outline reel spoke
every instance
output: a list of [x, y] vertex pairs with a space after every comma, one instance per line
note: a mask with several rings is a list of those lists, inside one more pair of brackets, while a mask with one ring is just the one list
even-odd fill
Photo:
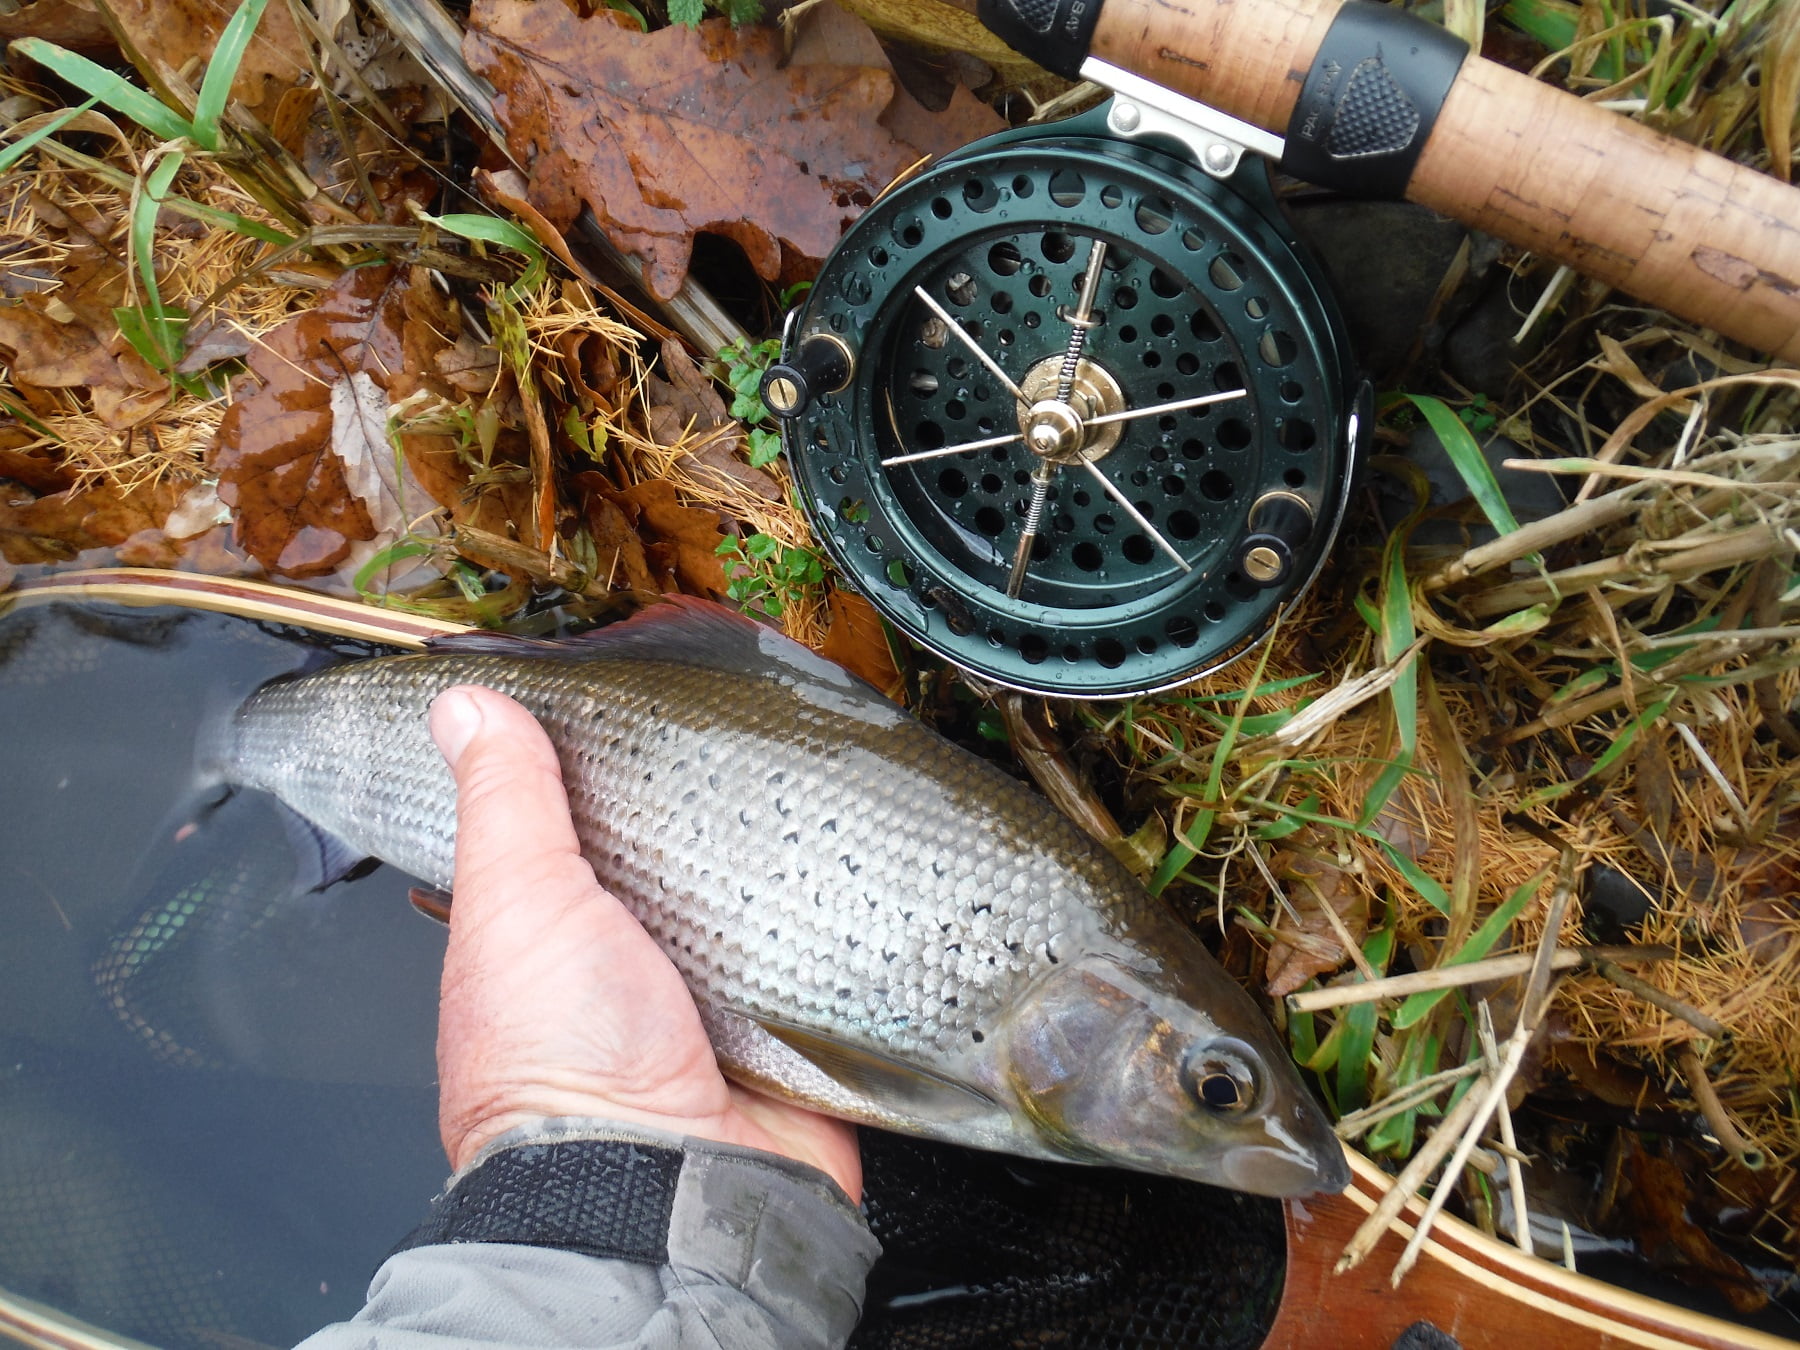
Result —
[[1070, 399], [1089, 328], [1096, 325], [1091, 313], [1102, 275], [1107, 246], [1104, 240], [1096, 239], [1092, 244], [1076, 310], [1063, 316], [1073, 329], [1058, 380], [1057, 399], [1065, 403]]
[[1009, 598], [1018, 598], [1027, 575], [1031, 553], [1041, 526], [1042, 516], [1057, 469], [1055, 463], [1047, 459], [1040, 461], [1032, 476], [1033, 490], [1005, 592]]
[[1248, 393], [1243, 388], [1227, 391], [1091, 417], [1086, 419], [1084, 424], [1089, 427], [1128, 421], [1149, 416], [1154, 416], [1243, 397]]
[[922, 286], [914, 286], [915, 293], [946, 326], [950, 333], [959, 339], [969, 350], [1002, 384], [1019, 403], [1027, 402], [1025, 396], [1016, 383], [997, 363]]
[[1013, 443], [1023, 439], [1022, 431], [1009, 434], [922, 451], [910, 452], [881, 459], [879, 463], [883, 467], [890, 467], [912, 462], [996, 447]]
[[1180, 567], [1183, 572], [1192, 572], [1192, 567], [1186, 560], [1141, 513], [1096, 465], [1084, 460], [1083, 465], [1111, 499], [1143, 530], [1148, 538]]
[[[1107, 248], [1105, 240], [1095, 239], [1092, 244], [1075, 311], [1062, 315], [1071, 327], [1071, 334], [1058, 376], [1056, 401], [1066, 405], [1072, 397], [1089, 329], [1095, 326], [1093, 306], [1102, 277]], [[1057, 462], [1042, 456], [1032, 472], [1032, 494], [1006, 587], [1007, 598], [1019, 598], [1028, 572], [1030, 557], [1038, 535], [1050, 488], [1057, 471]], [[1022, 393], [1019, 402], [1026, 402]]]

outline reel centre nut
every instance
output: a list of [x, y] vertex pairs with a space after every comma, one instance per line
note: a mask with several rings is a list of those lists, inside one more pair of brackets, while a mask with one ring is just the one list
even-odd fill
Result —
[[1039, 361], [1029, 370], [1019, 386], [1027, 401], [1018, 404], [1018, 423], [1028, 448], [1041, 458], [1063, 464], [1099, 461], [1119, 444], [1125, 424], [1114, 421], [1091, 426], [1094, 419], [1126, 410], [1126, 398], [1118, 381], [1103, 366], [1085, 358], [1079, 361], [1067, 402], [1056, 398], [1062, 366], [1062, 358], [1053, 356]]

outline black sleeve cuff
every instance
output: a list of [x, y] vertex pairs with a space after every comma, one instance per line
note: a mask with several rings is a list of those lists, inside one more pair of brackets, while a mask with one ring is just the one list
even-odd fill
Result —
[[427, 1219], [394, 1250], [402, 1251], [428, 1245], [467, 1242], [511, 1243], [567, 1249], [593, 1256], [654, 1265], [668, 1264], [670, 1223], [684, 1158], [683, 1149], [628, 1140], [591, 1138], [520, 1144], [489, 1153], [434, 1201]]

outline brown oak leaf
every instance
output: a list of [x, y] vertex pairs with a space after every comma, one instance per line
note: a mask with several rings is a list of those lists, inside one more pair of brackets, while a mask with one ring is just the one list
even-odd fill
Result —
[[674, 295], [685, 277], [696, 231], [720, 234], [740, 244], [757, 274], [772, 281], [781, 274], [783, 245], [815, 263], [831, 249], [842, 230], [889, 181], [919, 156], [879, 124], [895, 92], [891, 74], [864, 66], [782, 65], [780, 40], [770, 29], [733, 29], [724, 19], [641, 34], [607, 11], [582, 20], [562, 4], [507, 0], [475, 0], [464, 48], [469, 64], [499, 91], [495, 106], [515, 159], [529, 166], [531, 200], [560, 230], [568, 227], [585, 201], [615, 244], [645, 260], [650, 288], [663, 299]]
[[829, 595], [829, 625], [819, 650], [822, 655], [856, 674], [884, 693], [894, 696], [899, 693], [901, 682], [880, 616], [869, 602], [856, 595], [834, 588]]
[[347, 271], [312, 310], [292, 318], [267, 335], [249, 357], [251, 389], [226, 412], [208, 459], [219, 478], [219, 498], [233, 509], [237, 544], [268, 569], [299, 578], [329, 573], [349, 557], [354, 542], [373, 539], [377, 530], [366, 506], [351, 490], [343, 462], [333, 448], [334, 399], [340, 411], [357, 402], [338, 388], [359, 375], [382, 390], [402, 364], [401, 328], [406, 275], [388, 266]]
[[[238, 6], [205, 0], [109, 0], [108, 7], [116, 23], [119, 40], [165, 74], [191, 73], [191, 83], [198, 88], [201, 76], [192, 72], [195, 64], [203, 68]], [[269, 4], [236, 70], [231, 95], [253, 112], [273, 103], [282, 91], [310, 75], [304, 39], [286, 5]]]
[[72, 303], [50, 293], [29, 294], [16, 303], [0, 305], [0, 353], [5, 355], [14, 382], [21, 389], [86, 388], [95, 413], [110, 427], [123, 428], [139, 422], [168, 402], [169, 383], [123, 342], [110, 310], [79, 300]]
[[[1297, 930], [1291, 917], [1283, 916], [1276, 929], [1283, 935], [1269, 946], [1264, 986], [1271, 997], [1282, 997], [1300, 988], [1308, 979], [1336, 970], [1350, 958], [1339, 935], [1340, 926], [1358, 943], [1366, 935], [1369, 914], [1367, 890], [1357, 879], [1330, 860], [1329, 838], [1314, 826], [1306, 826], [1292, 843], [1270, 859], [1270, 866], [1300, 917]], [[1323, 909], [1328, 903], [1339, 921], [1335, 924]]]
[[181, 494], [181, 487], [169, 483], [125, 489], [106, 483], [37, 497], [18, 489], [0, 493], [0, 557], [19, 565], [65, 563], [98, 548], [117, 550], [111, 558], [91, 556], [83, 561], [96, 566], [118, 561], [133, 565], [171, 565], [178, 556], [159, 528]]

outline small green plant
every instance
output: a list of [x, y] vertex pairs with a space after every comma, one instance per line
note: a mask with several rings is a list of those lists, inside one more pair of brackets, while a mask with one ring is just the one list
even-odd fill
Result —
[[1474, 436], [1480, 437], [1485, 436], [1495, 428], [1499, 419], [1497, 411], [1492, 407], [1486, 395], [1477, 393], [1468, 405], [1458, 411], [1458, 417]]
[[764, 14], [761, 0], [669, 0], [667, 11], [671, 24], [694, 27], [701, 22], [706, 10], [711, 9], [727, 18], [735, 27], [759, 22]]
[[747, 612], [756, 610], [769, 617], [779, 617], [787, 607], [799, 601], [808, 590], [822, 585], [824, 576], [823, 560], [809, 548], [785, 546], [767, 534], [757, 533], [747, 537], [731, 536], [723, 540], [715, 551], [725, 562], [728, 596]]
[[780, 342], [774, 338], [754, 343], [742, 337], [720, 350], [718, 356], [726, 368], [726, 380], [734, 396], [728, 412], [744, 424], [748, 438], [747, 459], [751, 467], [763, 467], [778, 458], [781, 452], [780, 435], [772, 426], [772, 418], [760, 395], [761, 380], [780, 352]]

